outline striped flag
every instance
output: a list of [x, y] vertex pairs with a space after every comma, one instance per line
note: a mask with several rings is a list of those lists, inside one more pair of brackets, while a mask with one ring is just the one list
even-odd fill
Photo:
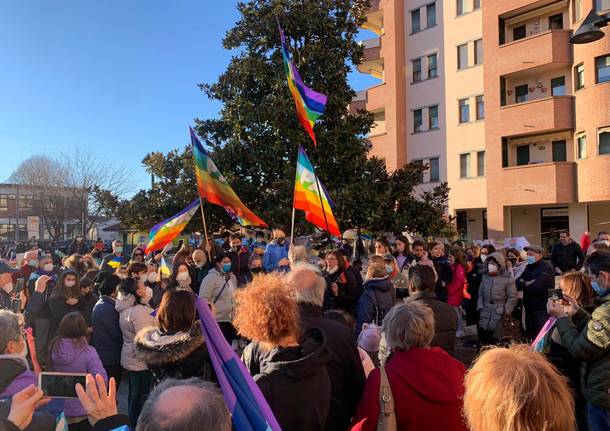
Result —
[[231, 413], [234, 427], [238, 431], [282, 431], [262, 393], [235, 352], [227, 342], [210, 310], [206, 300], [197, 297], [196, 305], [204, 338], [226, 403]]
[[200, 201], [197, 199], [191, 203], [184, 209], [172, 217], [159, 223], [152, 228], [149, 235], [149, 242], [145, 250], [146, 254], [156, 250], [162, 249], [175, 239], [187, 225], [199, 207]]

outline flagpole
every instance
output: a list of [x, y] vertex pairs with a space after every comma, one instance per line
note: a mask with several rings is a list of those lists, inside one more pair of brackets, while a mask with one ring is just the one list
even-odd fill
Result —
[[204, 204], [202, 199], [200, 195], [200, 208], [203, 222], [204, 234], [205, 242], [204, 251], [206, 251], [208, 258], [208, 263], [211, 264], [211, 256], [209, 251], [207, 251], [209, 244], [207, 229], [206, 220], [204, 210]]
[[[295, 170], [295, 191], [293, 191], [293, 206], [292, 210], [291, 231], [291, 244], [295, 245], [294, 244], [294, 240], [295, 220], [295, 216], [296, 210], [295, 208], [296, 182], [298, 178], [298, 165], [299, 155], [299, 151], [297, 148], [297, 159], [296, 157], [297, 166]], [[279, 20], [278, 23], [279, 25]]]
[[326, 215], [324, 208], [324, 204], [323, 202], [322, 195], [324, 192], [320, 184], [315, 168], [312, 167], [314, 170], [313, 174], [316, 181], [316, 184], [318, 189], [320, 202], [324, 219], [324, 221], [326, 226], [326, 230], [328, 233], [330, 238], [331, 235]]

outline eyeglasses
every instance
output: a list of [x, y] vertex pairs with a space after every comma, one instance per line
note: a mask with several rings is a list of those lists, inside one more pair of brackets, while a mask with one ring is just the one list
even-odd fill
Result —
[[134, 256], [141, 256], [144, 254], [140, 253], [135, 253]]

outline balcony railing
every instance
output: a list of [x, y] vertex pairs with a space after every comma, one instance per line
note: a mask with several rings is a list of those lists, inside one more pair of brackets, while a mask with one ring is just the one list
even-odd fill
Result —
[[573, 129], [575, 124], [574, 111], [574, 96], [556, 96], [504, 106], [500, 108], [501, 121], [502, 127], [501, 133], [506, 137], [545, 132], [548, 131]]

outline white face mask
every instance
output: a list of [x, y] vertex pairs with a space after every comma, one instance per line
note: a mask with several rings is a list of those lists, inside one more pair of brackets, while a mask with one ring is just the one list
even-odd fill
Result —
[[187, 272], [179, 272], [176, 277], [176, 281], [178, 281], [179, 282], [188, 280], [189, 276]]
[[64, 281], [65, 288], [66, 287], [70, 288], [74, 286], [75, 286], [76, 282], [76, 281], [69, 280], [71, 281], [69, 281], [68, 280]]
[[150, 283], [155, 283], [157, 280], [157, 274], [154, 272], [149, 272], [147, 276], [147, 281]]
[[53, 265], [52, 263], [47, 263], [49, 264], [45, 264], [43, 268], [45, 271], [49, 272], [53, 271], [54, 266]]
[[491, 273], [497, 273], [499, 268], [498, 267], [498, 266], [492, 263], [491, 262], [488, 266], [488, 272]]
[[22, 341], [23, 343], [24, 349], [23, 347], [22, 351], [17, 354], [19, 357], [26, 358], [28, 353], [28, 347], [27, 343], [24, 338]]
[[610, 240], [602, 240], [601, 243], [605, 245], [610, 247]]
[[3, 290], [8, 294], [10, 294], [11, 293], [13, 289], [13, 284], [11, 280], [10, 282], [9, 282], [2, 286], [2, 290]]
[[483, 254], [481, 254], [480, 257], [482, 262], [484, 263], [486, 260], [488, 256], [489, 255]]

